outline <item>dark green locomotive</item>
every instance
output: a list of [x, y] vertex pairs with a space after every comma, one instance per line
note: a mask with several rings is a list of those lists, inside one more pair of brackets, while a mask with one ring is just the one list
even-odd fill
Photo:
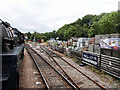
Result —
[[19, 79], [21, 64], [24, 54], [24, 36], [18, 29], [14, 28], [11, 27], [10, 24], [1, 20], [0, 21], [0, 63], [1, 61], [0, 65], [1, 67], [0, 74], [1, 72], [0, 82], [2, 83], [0, 83], [2, 87], [2, 89], [8, 89], [10, 88], [15, 89], [19, 87]]

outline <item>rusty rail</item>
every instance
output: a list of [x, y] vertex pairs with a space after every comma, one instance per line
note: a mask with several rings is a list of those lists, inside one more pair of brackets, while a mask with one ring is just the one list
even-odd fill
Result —
[[[90, 80], [92, 81], [102, 89], [106, 90], [107, 89], [100, 84], [94, 80], [89, 76], [87, 75], [79, 69], [74, 66], [63, 58], [61, 57], [56, 53], [50, 50], [48, 51], [50, 51], [57, 55], [59, 57], [64, 61], [74, 68], [85, 76]], [[47, 47], [46, 49], [48, 50]]]

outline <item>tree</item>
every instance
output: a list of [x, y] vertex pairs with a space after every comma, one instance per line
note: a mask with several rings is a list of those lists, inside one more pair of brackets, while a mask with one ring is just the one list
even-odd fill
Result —
[[31, 34], [30, 39], [31, 40], [35, 39], [34, 38], [34, 34], [35, 33]]
[[85, 24], [86, 24], [89, 29], [92, 23], [93, 18], [94, 20], [95, 15], [91, 15], [89, 14], [87, 15], [86, 15], [83, 17], [81, 22], [82, 26]]
[[30, 39], [31, 33], [29, 32], [25, 34], [29, 37], [27, 38]]
[[[104, 13], [103, 13], [99, 15], [89, 15], [91, 14], [85, 15], [81, 20], [80, 18], [74, 22], [69, 24], [66, 24], [60, 28], [56, 31], [56, 30], [51, 31], [53, 32], [40, 33], [36, 33], [36, 37], [40, 39], [50, 40], [48, 39], [53, 38], [59, 37], [60, 40], [67, 40], [71, 37], [92, 37], [96, 35], [97, 34], [105, 34], [116, 33], [120, 33], [120, 11], [116, 11], [118, 12]], [[28, 33], [26, 33], [29, 37], [32, 41], [34, 37], [34, 32], [32, 35], [29, 31]]]
[[100, 26], [99, 25], [100, 29], [100, 33], [102, 34], [105, 34], [118, 33], [117, 29], [116, 28], [118, 24], [118, 13], [116, 12], [112, 12], [108, 14], [105, 14], [98, 22], [98, 23]]
[[98, 22], [94, 22], [91, 26], [89, 30], [88, 31], [88, 35], [89, 37], [93, 37], [98, 34], [100, 34], [100, 26]]

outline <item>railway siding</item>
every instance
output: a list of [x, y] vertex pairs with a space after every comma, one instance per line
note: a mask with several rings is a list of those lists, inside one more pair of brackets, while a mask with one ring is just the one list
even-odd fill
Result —
[[[92, 72], [90, 69], [91, 67], [89, 68], [88, 67], [81, 67], [73, 61], [72, 59], [65, 56], [64, 54], [62, 54], [56, 51], [54, 51], [52, 50], [53, 52], [61, 55], [63, 59], [65, 59], [67, 62], [71, 63], [71, 64], [83, 72], [83, 73], [87, 74], [89, 76], [94, 80], [102, 85], [102, 86], [104, 86], [105, 88], [119, 88], [119, 82], [118, 81], [114, 81], [114, 79], [113, 80], [112, 83], [107, 81], [107, 79], [108, 77], [106, 78], [107, 75], [104, 76], [102, 75], [102, 76], [94, 72]], [[113, 79], [110, 80], [110, 81]], [[50, 49], [51, 50], [51, 49]]]
[[[87, 78], [84, 76], [74, 68], [72, 67], [68, 64], [62, 60], [61, 59], [58, 55], [58, 58], [57, 56], [53, 58], [60, 64], [60, 65], [65, 71], [66, 72], [67, 72], [70, 77], [77, 83], [80, 84], [78, 86], [82, 88], [99, 88], [99, 87]], [[56, 56], [52, 54], [55, 54], [53, 53], [52, 52], [48, 50], [48, 52], [51, 54], [49, 55]], [[88, 82], [89, 82], [89, 83], [88, 84]]]
[[47, 82], [50, 88], [75, 88], [73, 89], [77, 88], [69, 82], [65, 77], [64, 79], [64, 76], [60, 74], [60, 72], [55, 69], [51, 64], [48, 64], [50, 63], [45, 60], [42, 60], [44, 59], [33, 50], [28, 51], [32, 54], [36, 61], [43, 74], [44, 75]]

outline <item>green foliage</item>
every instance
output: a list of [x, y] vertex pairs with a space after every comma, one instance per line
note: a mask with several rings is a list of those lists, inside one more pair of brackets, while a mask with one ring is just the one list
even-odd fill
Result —
[[30, 40], [33, 40], [34, 38], [34, 34], [32, 34], [31, 33]]
[[107, 14], [102, 17], [98, 22], [98, 23], [100, 26], [100, 32], [101, 34], [105, 34], [108, 33], [109, 34], [114, 33], [118, 33], [118, 32], [116, 28], [118, 24], [118, 13], [116, 12], [112, 12], [109, 14]]
[[28, 39], [30, 39], [31, 33], [29, 32], [24, 34], [28, 36]]
[[[120, 11], [116, 11], [116, 12], [107, 13], [103, 13], [99, 15], [89, 15], [91, 14], [86, 15], [80, 19], [80, 18], [74, 22], [69, 24], [66, 24], [57, 30], [57, 31], [55, 30], [51, 32], [41, 33], [36, 33], [37, 40], [38, 39], [44, 39], [45, 41], [51, 39], [49, 38], [54, 38], [59, 37], [60, 40], [65, 40], [65, 41], [69, 39], [71, 37], [94, 37], [95, 35], [102, 34], [120, 33]], [[29, 31], [28, 33], [26, 33], [29, 37], [29, 39], [33, 40], [34, 36], [34, 32], [32, 35]]]
[[93, 66], [92, 68], [92, 72], [95, 72], [95, 68]]
[[112, 12], [110, 13], [104, 14], [101, 19], [96, 22], [94, 22], [91, 26], [90, 30], [89, 31], [89, 36], [95, 36], [95, 34], [105, 34], [118, 33], [118, 32], [120, 29], [118, 31], [118, 28], [117, 28], [119, 24], [118, 21], [119, 23], [119, 18], [118, 20], [119, 16], [118, 12]]

